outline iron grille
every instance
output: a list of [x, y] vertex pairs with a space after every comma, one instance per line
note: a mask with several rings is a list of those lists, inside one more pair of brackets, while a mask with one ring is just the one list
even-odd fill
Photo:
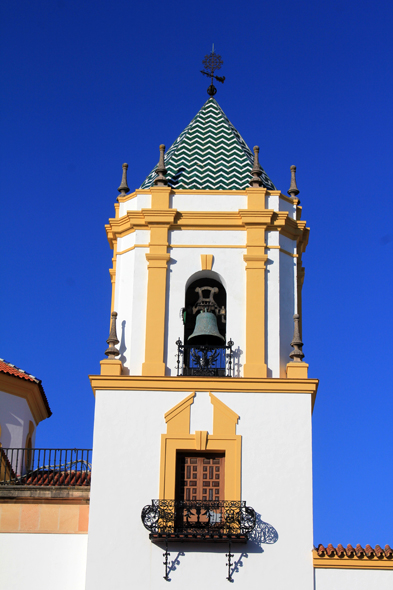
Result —
[[246, 506], [245, 501], [205, 501], [201, 500], [193, 501], [159, 500], [152, 500], [151, 505], [144, 506], [141, 516], [143, 525], [149, 530], [151, 539], [179, 540], [237, 540], [247, 541], [248, 534], [252, 532], [256, 525], [256, 514], [253, 508]]

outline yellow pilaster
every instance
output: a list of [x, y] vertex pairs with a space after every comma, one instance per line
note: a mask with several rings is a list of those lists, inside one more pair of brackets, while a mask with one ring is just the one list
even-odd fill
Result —
[[246, 190], [248, 201], [248, 209], [239, 211], [247, 231], [247, 253], [243, 256], [246, 264], [246, 361], [244, 367], [244, 377], [261, 378], [267, 378], [267, 367], [265, 359], [265, 273], [267, 256], [265, 252], [266, 245], [265, 240], [266, 227], [271, 223], [273, 211], [265, 209], [265, 203], [266, 189], [258, 188], [250, 188]]
[[[165, 376], [164, 352], [166, 295], [167, 264], [170, 258], [168, 251], [168, 231], [175, 218], [176, 210], [169, 208], [169, 201], [170, 189], [166, 187], [154, 187], [152, 192], [152, 209], [143, 209], [142, 212], [150, 231], [149, 253], [145, 254], [148, 262], [148, 275], [146, 321], [145, 360], [142, 366], [142, 376]], [[153, 207], [161, 206], [161, 209]]]

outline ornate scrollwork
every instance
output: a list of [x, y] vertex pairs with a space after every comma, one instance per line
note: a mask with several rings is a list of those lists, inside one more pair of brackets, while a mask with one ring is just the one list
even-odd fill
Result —
[[152, 500], [151, 504], [144, 507], [141, 515], [142, 523], [150, 533], [164, 535], [197, 535], [205, 538], [214, 535], [247, 535], [252, 532], [256, 524], [256, 514], [253, 508], [246, 506], [245, 501], [206, 501], [200, 500], [194, 501]]

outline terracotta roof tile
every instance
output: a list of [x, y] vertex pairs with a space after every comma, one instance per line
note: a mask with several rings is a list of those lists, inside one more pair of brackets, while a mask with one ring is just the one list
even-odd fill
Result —
[[368, 544], [366, 544], [365, 548], [365, 552], [367, 556], [367, 557], [371, 557], [375, 555], [374, 549]]
[[385, 550], [384, 552], [386, 557], [393, 557], [393, 551], [387, 543], [385, 546]]
[[327, 545], [326, 549], [321, 543], [315, 549], [319, 557], [328, 559], [337, 558], [368, 559], [373, 560], [375, 557], [377, 560], [386, 559], [393, 560], [393, 550], [387, 544], [383, 550], [378, 544], [374, 549], [371, 545], [367, 544], [364, 549], [360, 544], [357, 544], [355, 548], [349, 543], [345, 549], [340, 543], [335, 547], [331, 544]]
[[364, 550], [361, 546], [360, 544], [357, 544], [355, 548], [356, 555], [359, 557], [363, 557], [365, 554]]
[[20, 478], [19, 483], [20, 485], [43, 486], [90, 486], [91, 482], [91, 472], [87, 471], [77, 471], [73, 470], [69, 471], [45, 470], [38, 470]]
[[353, 557], [355, 555], [355, 551], [352, 545], [350, 544], [348, 544], [346, 550], [347, 556], [349, 557]]
[[0, 372], [11, 375], [15, 377], [27, 380], [36, 383], [38, 386], [45, 406], [48, 413], [49, 418], [52, 414], [46, 395], [42, 386], [41, 380], [23, 370], [8, 362], [0, 358]]
[[336, 550], [338, 556], [340, 557], [344, 557], [346, 553], [344, 547], [343, 548], [342, 544], [338, 544]]
[[332, 544], [328, 544], [327, 549], [326, 547], [326, 552], [329, 557], [331, 557], [335, 555], [336, 553], [334, 546]]

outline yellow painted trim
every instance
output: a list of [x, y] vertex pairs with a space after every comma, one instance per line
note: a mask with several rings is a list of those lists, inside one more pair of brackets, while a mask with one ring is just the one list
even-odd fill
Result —
[[24, 379], [15, 377], [7, 374], [1, 373], [0, 376], [0, 390], [11, 395], [23, 398], [26, 400], [32, 415], [37, 426], [44, 419], [48, 418], [48, 413], [44, 403], [37, 383]]
[[204, 244], [200, 245], [196, 244], [190, 244], [186, 245], [186, 244], [182, 245], [182, 244], [179, 245], [169, 244], [169, 248], [213, 248], [234, 249], [246, 249], [246, 245], [214, 245]]
[[289, 362], [286, 366], [286, 372], [287, 378], [291, 378], [298, 379], [296, 378], [304, 379], [308, 379], [308, 370], [309, 364], [302, 362]]
[[112, 265], [112, 269], [109, 269], [110, 276], [111, 280], [111, 314], [114, 310], [115, 292], [116, 275], [117, 257], [117, 240], [113, 242], [113, 250]]
[[161, 435], [160, 488], [159, 499], [175, 499], [176, 469], [176, 454], [180, 451], [219, 451], [225, 453], [225, 500], [241, 500], [241, 445], [242, 437], [236, 434], [236, 424], [239, 418], [237, 414], [216, 397], [210, 393], [210, 399], [213, 406], [213, 433], [209, 435], [208, 431], [196, 431], [195, 434], [190, 434], [190, 409], [195, 397], [194, 392], [164, 414], [167, 425], [167, 433]]
[[[292, 198], [288, 197], [285, 195], [281, 193], [280, 192], [279, 197], [280, 199], [293, 205], [296, 204]], [[298, 199], [295, 200], [298, 201]]]
[[277, 249], [284, 254], [285, 254], [293, 258], [298, 258], [299, 255], [298, 254], [294, 254], [286, 250], [279, 246], [273, 245], [269, 246], [266, 246], [267, 251], [268, 250]]
[[205, 391], [241, 393], [302, 394], [310, 394], [314, 403], [318, 387], [319, 381], [315, 379], [265, 378], [245, 378], [208, 377], [178, 376], [155, 377], [137, 376], [127, 376], [109, 377], [98, 375], [90, 375], [89, 378], [93, 392], [106, 390], [117, 391], [122, 391], [126, 390], [137, 391], [188, 392]]
[[201, 257], [201, 269], [204, 270], [210, 270], [212, 269], [213, 259], [213, 255], [207, 254], [202, 254]]
[[[296, 221], [289, 217], [289, 212], [275, 212], [271, 210], [258, 211], [246, 210], [241, 210], [233, 212], [222, 212], [212, 211], [208, 212], [194, 211], [179, 212], [175, 209], [163, 209], [161, 213], [161, 223], [165, 220], [162, 216], [166, 213], [168, 222], [170, 221], [169, 229], [174, 230], [178, 229], [197, 230], [201, 229], [219, 231], [243, 231], [247, 229], [246, 225], [257, 224], [267, 225], [268, 231], [279, 231], [285, 236], [298, 241], [298, 245], [302, 243], [305, 250], [308, 229], [305, 221]], [[113, 248], [113, 241], [119, 237], [123, 237], [135, 229], [149, 229], [149, 224], [153, 221], [154, 211], [150, 209], [143, 209], [139, 211], [128, 211], [127, 214], [118, 219], [114, 218], [109, 219], [109, 223], [105, 226], [109, 243]]]
[[122, 371], [122, 362], [118, 359], [105, 359], [100, 361], [101, 371], [101, 375], [110, 376], [117, 376], [121, 375]]
[[[150, 228], [150, 236], [149, 253], [145, 254], [148, 265], [147, 300], [146, 309], [145, 358], [142, 368], [142, 375], [151, 376], [165, 376], [164, 350], [166, 299], [167, 265], [170, 258], [168, 251], [168, 229], [173, 222], [176, 214], [176, 209], [143, 209], [142, 213]], [[156, 195], [156, 202], [162, 204], [164, 197], [169, 199], [168, 188], [165, 193], [158, 191]]]
[[117, 256], [123, 255], [124, 254], [137, 248], [149, 248], [149, 244], [135, 244], [135, 245], [122, 251], [118, 252], [117, 251]]
[[356, 556], [352, 557], [345, 556], [340, 558], [336, 555], [332, 557], [327, 556], [323, 557], [319, 557], [317, 550], [313, 549], [313, 564], [314, 568], [339, 569], [360, 569], [383, 570], [393, 570], [393, 559], [383, 558], [365, 556], [361, 558]]

